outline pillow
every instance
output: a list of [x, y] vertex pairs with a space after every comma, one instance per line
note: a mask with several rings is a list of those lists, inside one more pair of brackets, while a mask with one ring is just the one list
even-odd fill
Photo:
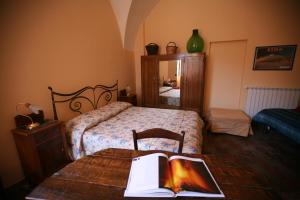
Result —
[[90, 111], [82, 114], [70, 120], [66, 123], [66, 127], [68, 132], [72, 132], [75, 129], [79, 129], [79, 127], [83, 130], [90, 128], [95, 125], [110, 118], [111, 117], [116, 115], [127, 108], [132, 106], [132, 104], [125, 102], [113, 102], [106, 105], [95, 110]]

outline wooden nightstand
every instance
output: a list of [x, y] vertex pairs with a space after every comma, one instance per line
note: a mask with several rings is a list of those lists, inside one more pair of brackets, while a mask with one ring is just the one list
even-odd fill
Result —
[[63, 167], [69, 162], [66, 149], [65, 130], [64, 122], [52, 120], [49, 120], [43, 124], [31, 130], [19, 129], [18, 128], [13, 130], [12, 131], [17, 148], [26, 178], [31, 182], [29, 183], [37, 184]]
[[135, 106], [137, 106], [137, 96], [135, 94], [131, 94], [128, 96], [119, 96], [119, 101], [122, 101], [130, 103], [134, 105]]

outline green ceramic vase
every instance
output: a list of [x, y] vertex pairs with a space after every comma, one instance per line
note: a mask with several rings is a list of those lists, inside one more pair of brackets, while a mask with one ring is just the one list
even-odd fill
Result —
[[198, 29], [193, 29], [193, 33], [189, 40], [188, 40], [186, 48], [187, 48], [188, 53], [191, 53], [202, 52], [204, 47], [204, 43], [203, 39], [200, 36], [198, 32]]

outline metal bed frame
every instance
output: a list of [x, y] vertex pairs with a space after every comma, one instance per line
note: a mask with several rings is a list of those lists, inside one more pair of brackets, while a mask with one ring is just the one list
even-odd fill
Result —
[[[116, 94], [118, 100], [118, 81], [117, 79], [116, 83], [110, 86], [101, 85], [101, 84], [97, 85], [93, 87], [89, 86], [87, 86], [75, 92], [69, 93], [62, 93], [54, 91], [53, 92], [53, 88], [49, 86], [48, 89], [50, 90], [54, 117], [55, 120], [58, 120], [57, 110], [56, 107], [56, 103], [67, 103], [68, 101], [69, 108], [71, 111], [76, 112], [82, 114], [82, 102], [80, 102], [80, 100], [84, 100], [88, 102], [92, 107], [94, 110], [98, 108], [99, 101], [103, 98], [106, 102], [106, 104], [110, 102], [113, 96], [113, 93], [117, 93]], [[92, 98], [90, 98], [84, 95], [87, 91], [92, 91]], [[58, 101], [57, 98], [61, 98]]]

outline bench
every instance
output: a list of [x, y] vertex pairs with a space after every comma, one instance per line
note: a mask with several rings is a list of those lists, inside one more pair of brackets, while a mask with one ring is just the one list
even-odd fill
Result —
[[245, 113], [241, 110], [230, 109], [216, 108], [211, 108], [209, 112], [208, 119], [208, 128], [211, 132], [220, 133], [225, 133], [240, 136], [247, 137], [250, 133], [252, 136], [251, 122], [251, 118]]

